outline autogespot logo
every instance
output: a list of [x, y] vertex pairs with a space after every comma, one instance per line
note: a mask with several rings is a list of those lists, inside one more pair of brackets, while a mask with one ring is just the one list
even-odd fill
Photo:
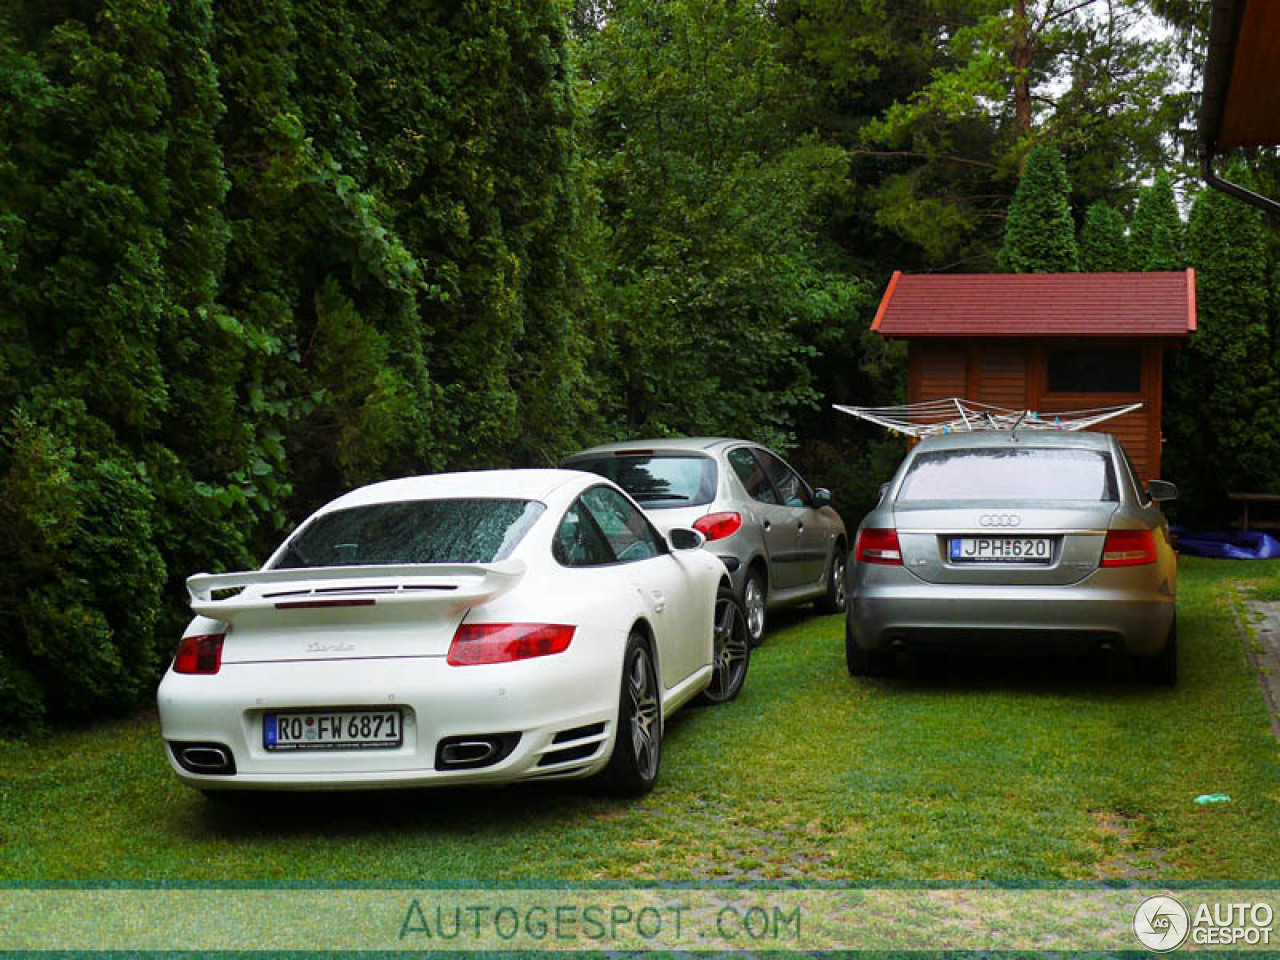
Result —
[[1161, 953], [1171, 951], [1182, 945], [1188, 936], [1191, 918], [1184, 906], [1175, 897], [1160, 895], [1147, 898], [1138, 907], [1134, 914], [1133, 925], [1135, 934], [1144, 947], [1151, 951]]

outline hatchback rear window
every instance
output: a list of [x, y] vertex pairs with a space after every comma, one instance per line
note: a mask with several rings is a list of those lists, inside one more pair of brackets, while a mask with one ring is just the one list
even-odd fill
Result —
[[717, 481], [716, 463], [710, 457], [694, 455], [609, 455], [565, 463], [568, 468], [592, 472], [613, 481], [647, 509], [656, 509], [705, 505], [714, 499]]
[[516, 499], [461, 498], [397, 502], [364, 506], [328, 513], [311, 522], [294, 537], [273, 568], [299, 568], [416, 563], [487, 563], [505, 559], [546, 509], [542, 503]]
[[897, 496], [897, 502], [936, 501], [1035, 500], [1044, 501], [1115, 501], [1119, 498], [1110, 457], [1101, 451], [1069, 448], [1020, 447], [1016, 449], [964, 449], [936, 451], [920, 454], [912, 463]]

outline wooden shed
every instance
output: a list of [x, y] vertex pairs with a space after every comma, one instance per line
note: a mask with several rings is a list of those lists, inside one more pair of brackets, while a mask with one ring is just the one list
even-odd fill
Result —
[[908, 403], [957, 397], [1042, 414], [1143, 402], [1142, 408], [1102, 424], [1098, 429], [1118, 435], [1143, 480], [1160, 478], [1163, 352], [1185, 340], [1196, 328], [1194, 271], [1123, 273], [893, 275], [871, 328], [880, 335], [908, 341]]

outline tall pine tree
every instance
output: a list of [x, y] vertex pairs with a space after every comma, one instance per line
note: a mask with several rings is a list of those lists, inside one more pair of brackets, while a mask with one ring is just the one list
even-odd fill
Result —
[[1030, 273], [1073, 272], [1077, 270], [1079, 258], [1069, 203], [1070, 187], [1061, 157], [1054, 145], [1045, 143], [1037, 146], [1028, 154], [1008, 216], [1004, 240], [998, 258], [999, 267], [1006, 272]]

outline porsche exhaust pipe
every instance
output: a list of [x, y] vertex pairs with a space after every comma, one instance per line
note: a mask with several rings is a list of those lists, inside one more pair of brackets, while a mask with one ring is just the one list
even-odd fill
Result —
[[491, 759], [498, 751], [498, 747], [494, 742], [487, 740], [471, 740], [449, 743], [441, 748], [441, 760], [449, 766], [462, 765], [480, 765]]
[[455, 736], [441, 740], [437, 746], [435, 766], [437, 770], [475, 769], [494, 765], [509, 756], [520, 740], [520, 733], [501, 733], [495, 734]]
[[213, 743], [171, 743], [170, 747], [175, 759], [182, 768], [192, 773], [204, 775], [230, 775], [236, 772], [234, 758], [229, 748], [221, 744]]

